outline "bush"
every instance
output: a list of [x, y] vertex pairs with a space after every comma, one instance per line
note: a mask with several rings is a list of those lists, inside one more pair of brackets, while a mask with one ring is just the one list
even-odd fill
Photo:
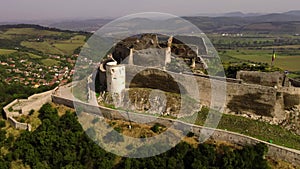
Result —
[[160, 127], [160, 125], [156, 123], [155, 125], [151, 127], [151, 129], [154, 133], [158, 133], [160, 130], [161, 125]]
[[29, 114], [30, 116], [33, 115], [34, 111], [33, 109], [29, 111]]
[[1, 120], [0, 123], [0, 128], [6, 127], [6, 125], [5, 121]]
[[195, 134], [193, 132], [189, 132], [187, 135], [187, 137], [193, 137]]

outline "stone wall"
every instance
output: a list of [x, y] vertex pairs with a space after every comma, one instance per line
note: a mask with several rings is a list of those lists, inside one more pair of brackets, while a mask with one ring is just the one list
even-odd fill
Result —
[[[178, 126], [185, 126], [184, 129], [188, 129], [194, 133], [200, 138], [207, 133], [212, 133], [211, 138], [217, 140], [224, 141], [239, 145], [244, 145], [262, 143], [266, 144], [270, 150], [267, 152], [267, 156], [287, 161], [295, 165], [300, 165], [300, 151], [287, 148], [268, 143], [251, 137], [231, 132], [217, 129], [213, 129], [194, 125], [182, 122], [177, 120], [161, 118], [143, 114], [131, 113], [130, 111], [130, 121], [144, 122], [144, 124], [153, 125], [156, 123], [169, 127], [173, 125]], [[79, 102], [75, 102], [76, 106], [79, 107], [82, 111], [93, 114], [102, 116], [103, 117], [116, 120], [122, 120], [129, 121], [127, 112], [115, 110], [99, 106], [95, 106], [89, 105], [85, 103]], [[58, 104], [62, 104], [74, 108], [74, 105], [72, 100], [65, 98], [53, 95], [52, 98], [54, 103]]]
[[32, 101], [31, 100], [33, 101], [29, 103], [31, 104], [28, 104], [22, 107], [22, 114], [27, 115], [30, 111], [31, 110], [39, 110], [42, 106], [43, 105], [46, 103], [51, 101], [51, 95], [54, 90], [50, 90], [52, 91], [42, 92], [44, 93], [35, 94], [29, 97], [28, 96], [28, 101]]
[[300, 87], [300, 80], [290, 79], [289, 80], [292, 86], [296, 87]]
[[[222, 99], [227, 99], [224, 101], [226, 109], [225, 113], [248, 114], [252, 114], [260, 116], [283, 119], [284, 117], [284, 103], [288, 103], [283, 99], [292, 99], [289, 97], [279, 97], [281, 95], [281, 90], [273, 87], [251, 84], [243, 84], [240, 80], [236, 80], [206, 76], [197, 76], [163, 71], [161, 70], [141, 67], [133, 65], [126, 65], [126, 81], [127, 87], [141, 87], [157, 89], [165, 91], [186, 94], [196, 99], [200, 99], [200, 104], [215, 107], [211, 105], [212, 99], [216, 100], [212, 103], [222, 102]], [[295, 96], [291, 96], [295, 101], [300, 96], [300, 92], [295, 92]], [[287, 89], [286, 93], [290, 93], [289, 89]]]
[[237, 71], [236, 79], [240, 79], [244, 81], [245, 83], [262, 85], [271, 87], [278, 86], [278, 87], [283, 85], [284, 77], [285, 76], [284, 73], [276, 72], [267, 72], [249, 71], [239, 71], [238, 73]]
[[280, 89], [281, 94], [283, 98], [284, 106], [285, 109], [289, 109], [295, 107], [293, 106], [297, 106], [300, 105], [300, 88], [292, 87], [288, 87], [290, 88], [284, 88]]
[[12, 106], [18, 103], [18, 99], [15, 100], [7, 105], [3, 108], [6, 118], [10, 117], [19, 116], [20, 112], [18, 111], [12, 111], [12, 112], [8, 110], [11, 108], [12, 108]]
[[12, 117], [8, 117], [8, 121], [12, 127], [16, 128], [14, 129], [22, 130], [26, 130], [31, 131], [31, 125], [27, 123], [21, 123], [17, 121]]
[[[29, 97], [27, 98], [29, 99], [17, 99], [5, 106], [3, 109], [5, 113], [5, 115], [7, 119], [13, 128], [23, 130], [27, 130], [31, 131], [31, 126], [30, 124], [17, 122], [13, 117], [17, 117], [21, 115], [28, 115], [31, 110], [38, 110], [46, 103], [51, 101], [51, 97], [53, 90], [42, 93], [36, 94], [35, 94]], [[13, 109], [11, 112], [10, 109]]]

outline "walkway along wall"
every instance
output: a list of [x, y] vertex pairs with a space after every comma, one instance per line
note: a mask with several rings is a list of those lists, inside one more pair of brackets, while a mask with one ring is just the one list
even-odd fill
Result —
[[[216, 129], [212, 129], [185, 123], [181, 121], [170, 119], [161, 118], [148, 115], [134, 113], [130, 113], [131, 120], [148, 121], [154, 121], [146, 124], [153, 125], [154, 123], [158, 123], [167, 127], [175, 123], [186, 126], [186, 128], [190, 128], [192, 132], [194, 132], [196, 136], [200, 137], [200, 133], [207, 132], [214, 132], [211, 136], [212, 139], [217, 140], [225, 141], [236, 144], [240, 145], [255, 144], [260, 142], [264, 143], [268, 146], [269, 150], [267, 156], [284, 160], [291, 163], [295, 165], [300, 165], [300, 151], [287, 148], [268, 143], [254, 138], [239, 134], [227, 131]], [[115, 110], [99, 106], [95, 106], [80, 102], [76, 102], [77, 106], [81, 107], [82, 111], [89, 113], [102, 116], [106, 118], [113, 119], [117, 119], [128, 120], [127, 112]], [[73, 100], [53, 95], [52, 96], [52, 101], [57, 104], [61, 104], [69, 107], [74, 108]]]

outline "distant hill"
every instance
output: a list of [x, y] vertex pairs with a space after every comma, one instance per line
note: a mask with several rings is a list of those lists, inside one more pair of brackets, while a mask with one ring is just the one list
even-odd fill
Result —
[[256, 16], [254, 13], [253, 16], [247, 16], [240, 12], [228, 13], [221, 17], [203, 17], [199, 16], [193, 17], [184, 17], [197, 26], [203, 31], [207, 33], [212, 32], [226, 32], [231, 33], [250, 32], [273, 33], [287, 33], [294, 34], [299, 33], [300, 27], [300, 11], [291, 11], [284, 13], [275, 13]]
[[[264, 14], [256, 13], [243, 13], [239, 11], [221, 14], [199, 14], [195, 16], [189, 16], [183, 17], [197, 26], [204, 32], [207, 33], [215, 32], [220, 33], [226, 32], [227, 33], [233, 33], [254, 32], [261, 31], [264, 33], [280, 33], [299, 34], [300, 10], [287, 11], [289, 12], [279, 13]], [[81, 31], [85, 31], [92, 32], [97, 30], [106, 24], [112, 21], [114, 19], [91, 19], [89, 20], [85, 20], [61, 21], [53, 23], [53, 22], [45, 26], [66, 30]]]
[[290, 15], [300, 16], [300, 10], [291, 10], [293, 11], [286, 12], [283, 14]]
[[83, 20], [65, 21], [54, 23], [49, 25], [49, 27], [54, 27], [60, 29], [66, 30], [81, 31], [90, 31], [88, 32], [94, 31], [98, 29], [107, 23], [113, 20], [111, 19], [93, 19], [89, 20]]

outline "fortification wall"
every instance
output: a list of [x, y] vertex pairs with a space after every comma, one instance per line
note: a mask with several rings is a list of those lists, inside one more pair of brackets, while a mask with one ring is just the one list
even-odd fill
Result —
[[[166, 119], [147, 115], [134, 113], [130, 113], [130, 120], [135, 121], [144, 122], [144, 124], [152, 125], [158, 123], [167, 127], [176, 124], [176, 126], [180, 125], [185, 127], [185, 129], [189, 129], [197, 136], [201, 138], [202, 135], [206, 133], [213, 133], [211, 136], [212, 139], [217, 140], [224, 141], [240, 145], [246, 145], [250, 144], [263, 143], [267, 145], [269, 149], [267, 156], [284, 160], [291, 163], [295, 165], [300, 165], [300, 151], [287, 148], [268, 143], [254, 138], [239, 134], [227, 131], [216, 129], [207, 128], [186, 123], [177, 120], [171, 119]], [[80, 102], [76, 102], [77, 106], [78, 106], [85, 112], [94, 114], [102, 116], [106, 118], [118, 120], [124, 120], [129, 121], [127, 112], [115, 110], [99, 106], [92, 106], [85, 103]], [[52, 98], [54, 103], [59, 104], [65, 104], [63, 105], [74, 107], [73, 101], [69, 99], [53, 95]]]
[[17, 122], [13, 117], [8, 117], [8, 121], [12, 127], [16, 128], [14, 129], [22, 130], [26, 130], [31, 131], [31, 126], [30, 124]]
[[267, 72], [249, 71], [238, 71], [237, 74], [236, 79], [240, 79], [244, 81], [246, 83], [252, 84], [256, 84], [266, 86], [272, 87], [277, 86], [282, 86], [284, 79], [284, 73], [276, 72]]
[[46, 103], [51, 101], [51, 95], [53, 91], [53, 90], [49, 91], [43, 93], [37, 94], [31, 95], [33, 96], [28, 97], [28, 101], [34, 100], [31, 103], [24, 106], [23, 106], [21, 110], [22, 110], [22, 114], [27, 115], [28, 115], [28, 114], [32, 109], [35, 110], [39, 110], [42, 106], [43, 105]]
[[290, 88], [284, 88], [280, 89], [280, 92], [283, 98], [284, 106], [285, 109], [289, 109], [294, 107], [295, 106], [299, 106], [300, 104], [300, 88], [292, 87], [288, 87]]
[[3, 109], [5, 113], [6, 118], [15, 116], [19, 116], [19, 112], [15, 111], [10, 112], [9, 109], [14, 105], [18, 103], [18, 99], [15, 100], [4, 107]]
[[[252, 114], [270, 117], [278, 117], [283, 118], [282, 113], [285, 111], [275, 111], [275, 106], [277, 102], [282, 102], [281, 98], [277, 97], [277, 90], [272, 87], [250, 84], [243, 84], [238, 80], [236, 81], [228, 80], [224, 78], [216, 78], [207, 76], [196, 76], [185, 74], [180, 74], [172, 72], [166, 72], [155, 69], [148, 70], [143, 67], [132, 65], [126, 65], [126, 81], [127, 87], [144, 86], [148, 88], [159, 89], [164, 90], [165, 88], [172, 89], [180, 88], [180, 92], [186, 93], [193, 98], [200, 98], [200, 104], [207, 106], [211, 106], [211, 100], [215, 98], [215, 103], [219, 103], [226, 98], [225, 103], [227, 113], [232, 112], [244, 114], [245, 113], [252, 113]], [[195, 92], [198, 87], [199, 93]], [[155, 81], [162, 79], [165, 81]], [[155, 76], [155, 78], [151, 78], [151, 76]], [[198, 86], [195, 87], [196, 82]], [[160, 79], [156, 77], [162, 77]]]
[[251, 113], [257, 115], [265, 116], [270, 117], [276, 117], [275, 111], [275, 107], [277, 100], [277, 99], [276, 95], [277, 91], [275, 88], [263, 86], [246, 84], [227, 83], [227, 100], [226, 104], [227, 109], [226, 112], [234, 112], [240, 114], [247, 113]]
[[[30, 124], [17, 122], [13, 117], [17, 117], [21, 115], [28, 115], [31, 109], [32, 110], [37, 110], [41, 108], [44, 104], [51, 101], [51, 97], [53, 90], [47, 92], [31, 95], [33, 96], [28, 97], [28, 99], [21, 99], [19, 100], [17, 99], [5, 106], [3, 109], [7, 118], [7, 119], [13, 128], [23, 130], [27, 130], [31, 131], [31, 126]], [[14, 110], [10, 111], [11, 107]]]
[[292, 86], [296, 87], [300, 87], [300, 81], [298, 80], [293, 79], [289, 79], [289, 83], [290, 82]]

